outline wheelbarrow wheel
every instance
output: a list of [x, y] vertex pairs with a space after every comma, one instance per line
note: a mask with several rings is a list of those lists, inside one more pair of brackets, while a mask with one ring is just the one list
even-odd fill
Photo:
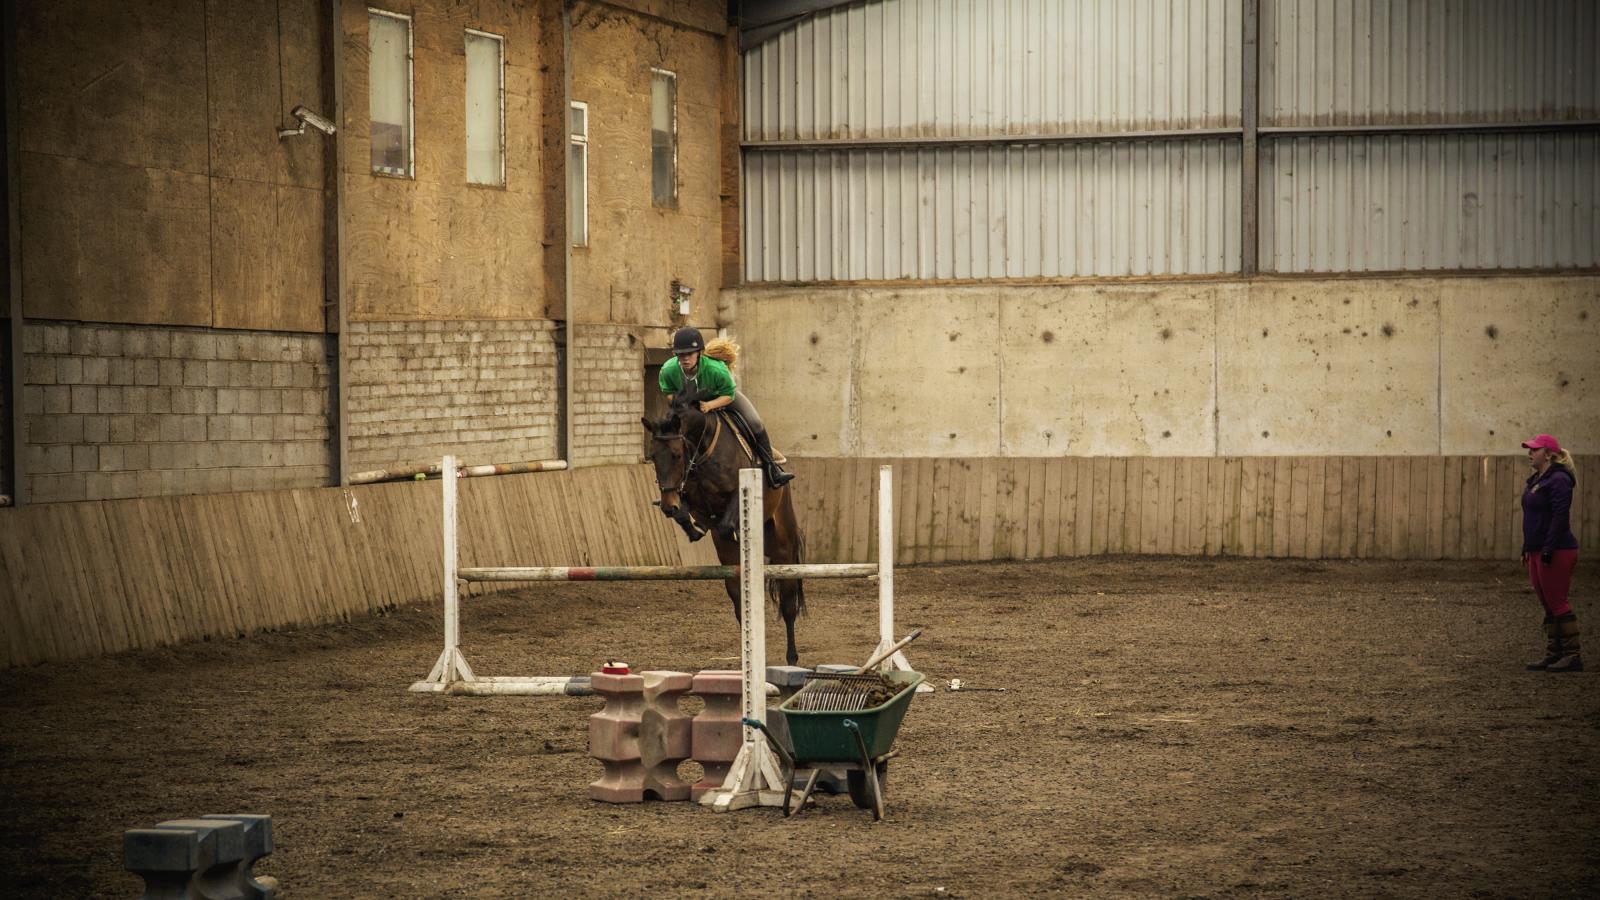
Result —
[[[847, 772], [847, 784], [849, 796], [856, 807], [863, 809], [873, 809], [874, 803], [864, 770], [852, 769]], [[880, 793], [887, 802], [887, 761], [876, 763], [876, 772]]]

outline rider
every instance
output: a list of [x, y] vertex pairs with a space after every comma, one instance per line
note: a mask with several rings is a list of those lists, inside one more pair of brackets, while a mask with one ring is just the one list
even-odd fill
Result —
[[658, 381], [659, 389], [669, 396], [675, 395], [688, 379], [697, 394], [715, 394], [713, 399], [699, 401], [699, 409], [707, 415], [730, 404], [749, 426], [757, 453], [761, 458], [768, 480], [773, 487], [782, 487], [796, 476], [782, 470], [776, 462], [764, 424], [749, 399], [739, 390], [727, 363], [703, 354], [705, 345], [699, 330], [693, 327], [682, 327], [673, 334], [672, 348], [675, 356], [662, 365]]

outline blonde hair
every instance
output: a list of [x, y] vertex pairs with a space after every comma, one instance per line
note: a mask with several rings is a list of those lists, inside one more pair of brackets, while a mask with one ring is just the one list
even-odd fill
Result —
[[1577, 472], [1575, 463], [1569, 450], [1564, 448], [1553, 455], [1553, 461], [1567, 469], [1576, 478]]
[[740, 349], [738, 344], [729, 338], [717, 337], [707, 342], [703, 351], [704, 355], [722, 362], [726, 364], [730, 371], [735, 368]]

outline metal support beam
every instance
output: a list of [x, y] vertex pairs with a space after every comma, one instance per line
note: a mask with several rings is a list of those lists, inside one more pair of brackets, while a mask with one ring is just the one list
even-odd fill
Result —
[[22, 380], [26, 371], [23, 360], [25, 319], [22, 298], [22, 266], [20, 242], [20, 163], [19, 150], [20, 112], [16, 62], [18, 12], [16, 0], [3, 0], [4, 114], [5, 143], [4, 148], [7, 239], [5, 253], [7, 274], [8, 328], [9, 345], [3, 376], [6, 435], [9, 442], [8, 470], [5, 474], [13, 506], [27, 503], [26, 469], [24, 456], [25, 438]]
[[1509, 133], [1582, 132], [1600, 129], [1600, 119], [1574, 119], [1522, 122], [1436, 123], [1311, 126], [1270, 126], [1257, 129], [1262, 138], [1306, 136], [1350, 136], [1404, 134], [1424, 135], [1437, 134], [1496, 134]]
[[349, 429], [348, 400], [349, 396], [348, 321], [348, 277], [346, 231], [347, 216], [345, 183], [348, 158], [350, 128], [345, 116], [344, 91], [344, 37], [341, 0], [329, 0], [330, 25], [328, 35], [331, 46], [334, 116], [338, 128], [333, 138], [335, 146], [334, 172], [331, 181], [335, 202], [334, 246], [328, 258], [334, 269], [334, 299], [337, 333], [334, 337], [336, 353], [333, 401], [335, 405], [333, 474], [337, 485], [347, 486], [350, 482]]
[[565, 162], [569, 155], [572, 94], [572, 0], [563, 0], [561, 7], [561, 57], [559, 61], [563, 83], [563, 98], [561, 114], [561, 149], [563, 164], [560, 193], [562, 200], [559, 233], [564, 263], [562, 268], [563, 312], [565, 319], [565, 351], [562, 357], [562, 388], [559, 399], [562, 434], [558, 457], [566, 460], [571, 469], [581, 464], [575, 450], [575, 416], [573, 405], [575, 394], [577, 318], [574, 303], [572, 267], [573, 260], [570, 221], [570, 178], [565, 176]]
[[1243, 0], [1242, 102], [1241, 115], [1242, 138], [1241, 217], [1241, 274], [1247, 277], [1257, 274], [1259, 262], [1258, 128], [1259, 108], [1259, 24], [1260, 0]]
[[1029, 145], [1181, 140], [1240, 136], [1241, 128], [1214, 128], [1082, 133], [1039, 133], [1023, 135], [991, 135], [928, 137], [895, 137], [843, 139], [747, 141], [739, 145], [746, 151], [836, 150], [864, 149], [869, 150], [974, 147], [1003, 147]]

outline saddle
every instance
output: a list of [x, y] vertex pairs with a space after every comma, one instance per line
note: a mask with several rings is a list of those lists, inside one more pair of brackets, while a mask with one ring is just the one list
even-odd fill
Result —
[[[760, 457], [754, 449], [753, 434], [747, 422], [734, 410], [726, 407], [717, 411], [732, 428], [733, 432], [746, 456], [753, 461], [760, 462]], [[774, 462], [779, 465], [787, 464], [786, 456], [774, 445], [771, 449]]]

